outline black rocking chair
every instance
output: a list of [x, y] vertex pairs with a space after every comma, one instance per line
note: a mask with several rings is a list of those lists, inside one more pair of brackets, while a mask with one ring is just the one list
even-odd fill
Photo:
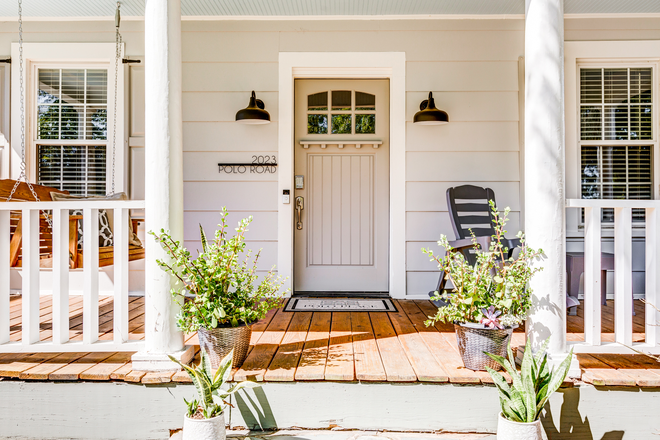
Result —
[[[479, 187], [471, 185], [464, 185], [448, 189], [446, 194], [448, 207], [453, 229], [456, 239], [448, 242], [456, 252], [461, 252], [468, 263], [472, 265], [476, 264], [476, 257], [474, 253], [474, 247], [471, 230], [481, 248], [486, 250], [490, 248], [492, 237], [495, 233], [494, 220], [489, 203], [490, 199], [495, 203], [495, 196], [492, 189]], [[508, 239], [504, 238], [503, 245], [508, 250], [507, 258], [511, 257], [516, 247], [522, 245], [519, 238]], [[444, 270], [440, 274], [437, 286], [434, 291], [429, 292], [429, 297], [433, 297], [438, 293], [442, 293], [446, 287]], [[447, 304], [443, 300], [432, 300], [438, 308]]]

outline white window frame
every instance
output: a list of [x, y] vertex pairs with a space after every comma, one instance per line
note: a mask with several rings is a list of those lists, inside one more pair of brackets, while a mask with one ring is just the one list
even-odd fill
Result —
[[[114, 43], [23, 43], [25, 123], [26, 170], [30, 181], [37, 182], [37, 157], [36, 96], [38, 88], [37, 68], [108, 68], [108, 121], [106, 179], [106, 192], [110, 192], [112, 176], [112, 153], [113, 131], [116, 135], [115, 178], [115, 192], [126, 192], [128, 171], [127, 164], [127, 143], [125, 135], [125, 120], [124, 116], [125, 102], [124, 84], [125, 68], [121, 63], [117, 77], [117, 130], [113, 130], [114, 110], [115, 59], [116, 47]], [[15, 180], [20, 174], [21, 150], [20, 69], [18, 43], [12, 43], [11, 120], [11, 148], [12, 154], [10, 175]], [[123, 44], [121, 50], [123, 54]]]
[[[579, 68], [584, 67], [653, 67], [652, 111], [653, 123], [652, 121], [653, 139], [643, 143], [653, 145], [652, 158], [652, 179], [653, 183], [652, 194], [653, 199], [660, 199], [660, 146], [659, 142], [660, 120], [658, 99], [660, 84], [660, 41], [591, 41], [587, 42], [565, 42], [565, 88], [566, 184], [566, 198], [581, 199], [580, 150], [580, 127]], [[568, 210], [566, 219], [567, 225], [567, 237], [583, 237], [579, 210]], [[614, 232], [604, 224], [604, 228], [610, 231], [603, 231], [603, 235], [610, 235]], [[602, 144], [613, 144], [618, 141], [603, 141]], [[636, 141], [624, 141], [628, 144], [640, 144]], [[644, 225], [636, 223], [636, 228]]]

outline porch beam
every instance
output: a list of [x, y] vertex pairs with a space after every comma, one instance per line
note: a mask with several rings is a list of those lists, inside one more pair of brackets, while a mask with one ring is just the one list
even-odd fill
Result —
[[[183, 242], [183, 188], [182, 105], [181, 26], [181, 13], [180, 0], [147, 0], [145, 7], [145, 181], [146, 231], [170, 231], [174, 240]], [[190, 350], [184, 350], [183, 334], [178, 329], [176, 323], [177, 305], [172, 299], [171, 290], [174, 286], [174, 279], [157, 265], [157, 260], [169, 261], [169, 257], [149, 234], [146, 238], [145, 277], [145, 351], [137, 353], [132, 360], [134, 369], [151, 370], [166, 370], [179, 368], [166, 357], [170, 354], [187, 362]]]
[[544, 249], [545, 257], [533, 264], [544, 269], [530, 281], [533, 303], [527, 323], [527, 337], [531, 339], [533, 350], [539, 349], [543, 341], [550, 338], [549, 353], [557, 359], [565, 356], [566, 345], [565, 226], [565, 150], [564, 127], [564, 33], [563, 0], [526, 0], [525, 51], [525, 152], [524, 156], [525, 172], [524, 190], [525, 196], [525, 231], [528, 243], [531, 247]]

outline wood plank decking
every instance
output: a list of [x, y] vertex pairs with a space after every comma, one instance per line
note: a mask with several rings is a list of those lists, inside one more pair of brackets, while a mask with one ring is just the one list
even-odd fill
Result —
[[[266, 318], [254, 325], [248, 357], [242, 367], [234, 372], [234, 380], [281, 381], [309, 381], [422, 382], [468, 384], [488, 384], [493, 382], [486, 372], [474, 372], [463, 367], [457, 348], [453, 326], [444, 324], [426, 327], [423, 321], [436, 310], [429, 301], [395, 301], [399, 312], [295, 312], [271, 311]], [[151, 373], [133, 371], [130, 362], [131, 353], [26, 353], [20, 354], [0, 354], [0, 379], [68, 381], [98, 381], [117, 380], [150, 384], [170, 382], [190, 382], [185, 372]], [[622, 355], [586, 354], [578, 356], [583, 374], [581, 380], [599, 386], [625, 386], [660, 387], [660, 364], [642, 355]], [[129, 300], [129, 339], [140, 340], [144, 338], [144, 298], [132, 296]], [[102, 297], [99, 306], [99, 328], [102, 340], [112, 339], [112, 297]], [[82, 296], [70, 298], [70, 339], [82, 339]], [[45, 296], [41, 298], [41, 341], [51, 339], [52, 297]], [[19, 340], [21, 333], [21, 296], [11, 296], [11, 340]], [[581, 306], [577, 316], [568, 316], [568, 340], [581, 340], [583, 325]], [[613, 340], [613, 302], [603, 307], [603, 341]], [[634, 340], [644, 340], [644, 307], [640, 301], [635, 301]], [[525, 333], [520, 329], [514, 333], [514, 345], [523, 345]], [[187, 344], [198, 346], [197, 335], [187, 336]]]

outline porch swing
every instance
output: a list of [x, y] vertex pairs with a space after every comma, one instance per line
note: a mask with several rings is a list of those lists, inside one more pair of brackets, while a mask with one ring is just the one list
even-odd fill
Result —
[[[20, 174], [17, 180], [5, 179], [0, 181], [0, 201], [35, 201], [40, 202], [69, 199], [85, 200], [86, 199], [70, 196], [68, 191], [30, 183], [26, 171], [25, 148], [25, 117], [24, 94], [22, 11], [22, 0], [18, 0], [19, 45], [21, 120], [21, 157]], [[52, 268], [52, 250], [53, 226], [49, 214], [43, 210], [39, 223], [39, 267]], [[21, 213], [13, 210], [10, 215], [10, 267], [22, 267], [21, 249], [23, 232]], [[81, 230], [82, 215], [69, 215], [69, 267], [73, 269], [82, 267], [82, 247], [79, 239]], [[121, 46], [122, 39], [119, 31], [120, 21], [120, 5], [118, 1], [115, 18], [116, 35], [114, 99], [114, 117], [113, 130], [115, 130], [117, 118], [118, 71], [121, 55]], [[128, 261], [144, 259], [146, 251], [137, 237], [137, 227], [141, 219], [130, 218]], [[115, 193], [115, 170], [116, 138], [113, 134], [112, 145], [111, 191], [105, 197], [119, 200], [126, 199], [125, 193]], [[99, 267], [114, 265], [114, 245], [99, 246]]]

